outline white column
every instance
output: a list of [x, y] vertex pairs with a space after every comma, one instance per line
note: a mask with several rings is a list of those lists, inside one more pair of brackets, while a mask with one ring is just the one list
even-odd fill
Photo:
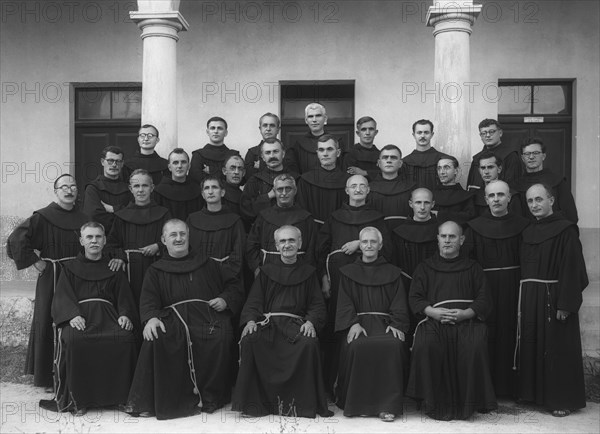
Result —
[[177, 33], [188, 29], [189, 25], [178, 11], [179, 1], [161, 0], [138, 0], [138, 11], [130, 11], [130, 17], [138, 26], [142, 32], [143, 50], [142, 103], [142, 124], [154, 124], [160, 131], [160, 140], [156, 150], [164, 158], [177, 144], [177, 81], [176, 58], [176, 44], [179, 38]]
[[427, 16], [427, 26], [433, 26], [433, 33], [435, 41], [435, 54], [434, 77], [435, 85], [439, 90], [439, 99], [434, 104], [435, 144], [437, 149], [448, 154], [455, 156], [463, 167], [463, 180], [466, 180], [466, 174], [471, 158], [471, 131], [469, 93], [470, 73], [470, 36], [474, 22], [482, 9], [482, 5], [473, 5], [472, 0], [460, 0], [456, 1], [436, 0], [429, 10]]

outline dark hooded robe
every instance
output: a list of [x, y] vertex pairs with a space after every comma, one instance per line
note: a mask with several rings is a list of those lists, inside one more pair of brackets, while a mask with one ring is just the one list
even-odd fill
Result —
[[441, 223], [448, 221], [454, 221], [460, 225], [464, 225], [470, 220], [475, 217], [474, 193], [470, 191], [465, 191], [459, 183], [452, 185], [439, 185], [432, 191], [435, 204], [432, 210], [437, 211], [437, 220]]
[[222, 178], [222, 168], [226, 160], [233, 155], [239, 155], [239, 151], [228, 148], [226, 145], [216, 146], [211, 144], [207, 144], [203, 147], [192, 152], [189, 175], [195, 182], [201, 185], [204, 178], [210, 176], [218, 178]]
[[416, 149], [410, 154], [403, 158], [404, 178], [409, 182], [415, 182], [417, 188], [426, 188], [432, 191], [436, 186], [440, 185], [437, 173], [437, 165], [438, 161], [444, 154], [440, 152], [433, 147], [431, 147], [425, 151], [420, 151]]
[[[234, 343], [231, 316], [240, 310], [243, 300], [243, 293], [239, 280], [211, 259], [202, 261], [190, 255], [180, 258], [165, 257], [152, 264], [146, 273], [140, 304], [141, 322], [145, 323], [152, 318], [159, 318], [167, 331], [163, 333], [158, 327], [158, 338], [143, 342], [129, 395], [127, 409], [130, 413], [150, 412], [160, 420], [193, 415], [201, 407], [203, 412], [211, 413], [229, 402], [232, 384], [230, 372], [231, 361]], [[228, 308], [219, 313], [206, 303], [217, 297], [224, 298]]]
[[245, 177], [246, 179], [250, 179], [253, 175], [267, 167], [261, 155], [261, 147], [265, 140], [261, 140], [261, 142], [257, 145], [249, 148], [244, 158], [245, 168], [246, 172]]
[[295, 205], [288, 207], [280, 207], [276, 205], [260, 212], [249, 233], [246, 243], [246, 252], [247, 262], [252, 272], [260, 266], [272, 262], [279, 262], [280, 253], [277, 251], [274, 234], [277, 229], [285, 225], [293, 225], [301, 231], [302, 243], [298, 253], [298, 259], [307, 262], [312, 265], [316, 265], [315, 252], [315, 247], [318, 228], [311, 214], [307, 211]]
[[412, 214], [412, 210], [409, 205], [409, 201], [411, 198], [411, 193], [416, 187], [415, 183], [411, 182], [407, 182], [399, 176], [390, 180], [383, 178], [380, 173], [373, 181], [369, 183], [370, 191], [368, 197], [368, 203], [375, 209], [381, 212], [384, 216], [389, 229], [391, 231], [405, 220]]
[[[128, 184], [121, 179], [110, 179], [103, 175], [99, 175], [96, 179], [86, 185], [82, 210], [93, 221], [100, 223], [104, 226], [105, 232], [109, 232], [112, 226], [114, 219], [114, 212], [124, 208], [133, 199]], [[113, 212], [107, 212], [102, 202], [112, 206]]]
[[429, 416], [437, 420], [467, 419], [476, 411], [494, 410], [497, 406], [490, 370], [487, 343], [487, 327], [484, 321], [493, 309], [488, 284], [482, 267], [473, 260], [462, 257], [446, 259], [437, 254], [419, 265], [415, 271], [409, 294], [410, 308], [416, 314], [422, 315], [427, 306], [454, 309], [473, 309], [476, 317], [454, 324], [444, 324], [427, 316], [417, 327], [412, 350], [411, 370], [406, 395], [422, 402], [422, 410]]
[[[304, 135], [300, 136], [295, 140], [294, 144], [287, 149], [284, 162], [289, 169], [297, 173], [302, 174], [314, 169], [320, 166], [319, 160], [317, 154], [318, 140], [322, 135], [329, 134], [326, 130], [321, 136], [314, 136], [310, 130]], [[339, 138], [335, 138], [338, 139], [339, 149], [344, 149]]]
[[335, 330], [346, 334], [353, 325], [358, 323], [366, 330], [367, 336], [361, 335], [349, 344], [344, 339], [342, 344], [336, 391], [337, 405], [344, 410], [344, 416], [377, 415], [381, 412], [387, 412], [398, 415], [403, 413], [403, 398], [406, 378], [408, 371], [408, 358], [405, 343], [386, 330], [389, 325], [407, 334], [409, 327], [408, 304], [399, 269], [381, 258], [371, 263], [364, 263], [360, 257], [353, 263], [340, 268], [340, 281]]
[[149, 172], [155, 186], [159, 184], [163, 176], [170, 176], [170, 173], [168, 169], [168, 161], [158, 155], [154, 150], [152, 154], [146, 155], [137, 150], [134, 156], [125, 160], [123, 168], [123, 179], [127, 184], [131, 175], [136, 169], [143, 169]]
[[491, 372], [497, 397], [516, 397], [516, 373], [513, 369], [513, 356], [516, 334], [517, 306], [519, 282], [521, 273], [520, 264], [521, 232], [529, 224], [529, 220], [519, 215], [509, 214], [499, 217], [495, 217], [488, 213], [469, 222], [464, 247], [470, 251], [470, 256], [478, 262], [483, 268], [489, 284], [494, 308], [487, 319], [488, 329], [488, 343], [490, 355]]
[[140, 206], [132, 202], [126, 207], [115, 213], [115, 221], [107, 239], [106, 254], [127, 261], [129, 283], [137, 306], [139, 305], [140, 295], [143, 281], [146, 271], [153, 262], [158, 259], [158, 255], [152, 256], [146, 256], [136, 250], [157, 243], [160, 248], [163, 225], [170, 219], [169, 211], [152, 201], [149, 205]]
[[521, 203], [522, 215], [533, 220], [536, 218], [531, 214], [527, 205], [526, 192], [533, 184], [545, 184], [553, 189], [555, 200], [553, 206], [553, 212], [562, 211], [564, 217], [573, 222], [578, 224], [578, 214], [574, 199], [565, 178], [559, 176], [548, 169], [542, 169], [541, 171], [529, 173], [524, 173], [518, 181], [513, 184], [514, 187], [519, 194], [518, 197]]
[[369, 148], [364, 147], [360, 143], [356, 143], [349, 148], [344, 155], [342, 166], [342, 169], [345, 173], [349, 167], [357, 167], [367, 172], [367, 176], [369, 180], [372, 180], [379, 175], [380, 170], [377, 164], [379, 158], [380, 150], [374, 145]]
[[153, 193], [153, 198], [158, 205], [168, 209], [172, 218], [176, 218], [185, 221], [191, 213], [199, 211], [204, 205], [204, 201], [202, 197], [202, 191], [200, 185], [188, 178], [183, 182], [178, 182], [169, 177], [163, 177], [161, 183], [156, 186]]
[[219, 211], [213, 212], [204, 207], [203, 209], [190, 215], [187, 220], [189, 228], [189, 242], [191, 252], [202, 259], [212, 258], [218, 262], [224, 267], [229, 269], [236, 277], [241, 278], [244, 251], [246, 236], [240, 216], [231, 212], [228, 208], [224, 207]]
[[[575, 410], [586, 406], [581, 343], [578, 311], [582, 303], [582, 292], [589, 283], [577, 227], [572, 221], [565, 219], [561, 213], [554, 213], [547, 217], [534, 222], [524, 230], [521, 254], [521, 270], [522, 286], [520, 292], [520, 337], [515, 359], [519, 378], [519, 399], [545, 406], [549, 410]], [[570, 312], [565, 321], [559, 321], [556, 317], [558, 309]]]
[[483, 190], [486, 187], [479, 171], [479, 164], [482, 153], [490, 151], [503, 160], [502, 169], [499, 175], [499, 179], [504, 181], [512, 186], [522, 176], [524, 169], [518, 150], [507, 144], [500, 143], [496, 147], [492, 148], [484, 146], [482, 150], [473, 156], [472, 162], [469, 171], [467, 181], [467, 187], [476, 186]]
[[[15, 263], [18, 270], [24, 269], [43, 259], [47, 266], [37, 279], [34, 309], [27, 353], [25, 373], [34, 375], [34, 386], [48, 387], [52, 385], [53, 353], [53, 331], [51, 313], [51, 306], [56, 284], [62, 269], [62, 261], [76, 257], [81, 250], [79, 239], [79, 228], [90, 219], [76, 207], [67, 211], [54, 202], [46, 207], [34, 212], [32, 216], [19, 225], [7, 238], [7, 254]], [[39, 255], [34, 250], [39, 251]]]
[[313, 215], [317, 222], [321, 225], [328, 220], [332, 212], [342, 207], [342, 204], [347, 201], [347, 195], [345, 191], [346, 183], [349, 175], [338, 168], [331, 170], [327, 170], [319, 166], [318, 168], [307, 172], [302, 175], [298, 183], [298, 191], [296, 197], [296, 202], [300, 207], [305, 209]]
[[[112, 272], [108, 266], [108, 257], [96, 261], [90, 260], [81, 254], [74, 260], [66, 262], [57, 284], [57, 289], [52, 305], [52, 316], [58, 328], [58, 337], [57, 358], [55, 362], [55, 383], [57, 387], [55, 398], [59, 411], [75, 410], [90, 407], [101, 407], [126, 403], [137, 359], [137, 347], [133, 331], [127, 331], [118, 324], [119, 317], [125, 316], [131, 320], [133, 324], [139, 324], [137, 309], [126, 276], [123, 272]], [[70, 326], [69, 321], [78, 316], [85, 318], [85, 328], [82, 332]]]
[[[242, 338], [240, 368], [232, 402], [232, 409], [256, 417], [271, 414], [314, 418], [317, 414], [321, 416], [330, 416], [322, 376], [318, 337], [304, 336], [299, 329], [305, 321], [310, 321], [318, 333], [325, 323], [325, 308], [315, 268], [307, 263], [284, 264], [280, 259], [279, 263], [265, 264], [255, 281], [241, 315], [241, 325], [253, 321], [258, 322], [256, 331]], [[284, 313], [292, 316], [264, 316], [271, 313]]]
[[278, 175], [288, 174], [296, 179], [298, 174], [288, 172], [285, 168], [280, 171], [275, 171], [267, 168], [258, 172], [249, 179], [244, 188], [241, 197], [241, 212], [246, 220], [253, 222], [261, 211], [270, 207], [276, 204], [276, 198], [268, 198], [268, 194], [273, 188], [274, 184], [274, 180]]

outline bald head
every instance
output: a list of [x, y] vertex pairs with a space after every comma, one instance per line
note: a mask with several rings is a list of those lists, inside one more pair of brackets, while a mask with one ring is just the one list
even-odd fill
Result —
[[453, 221], [449, 221], [442, 224], [438, 227], [438, 244], [440, 255], [441, 256], [446, 259], [457, 258], [460, 252], [460, 248], [464, 242], [465, 238], [463, 232], [462, 227]]
[[488, 183], [485, 188], [485, 199], [492, 215], [496, 217], [500, 217], [508, 214], [508, 207], [511, 197], [510, 188], [506, 182], [499, 180], [495, 180]]
[[419, 188], [412, 191], [411, 195], [411, 199], [409, 201], [409, 205], [413, 212], [413, 220], [421, 222], [431, 220], [431, 213], [432, 207], [436, 204], [433, 200], [433, 195], [431, 191], [425, 188]]

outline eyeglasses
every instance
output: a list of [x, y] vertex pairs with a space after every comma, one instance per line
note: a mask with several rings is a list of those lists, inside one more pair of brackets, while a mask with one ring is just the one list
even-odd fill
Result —
[[530, 152], [523, 152], [522, 154], [523, 156], [528, 158], [532, 156], [536, 157], [542, 154], [542, 152], [540, 151], [534, 151]]
[[59, 189], [65, 192], [76, 190], [77, 190], [77, 186], [75, 185], [61, 185], [63, 186], [58, 186], [56, 187], [57, 191]]
[[151, 139], [155, 137], [156, 135], [157, 134], [149, 133], [140, 133], [138, 136], [139, 138], [144, 139]]
[[493, 135], [499, 130], [496, 129], [494, 130], [489, 130], [480, 132], [480, 137], [492, 136]]
[[104, 159], [105, 162], [110, 166], [115, 165], [119, 165], [123, 164], [123, 160], [121, 159]]

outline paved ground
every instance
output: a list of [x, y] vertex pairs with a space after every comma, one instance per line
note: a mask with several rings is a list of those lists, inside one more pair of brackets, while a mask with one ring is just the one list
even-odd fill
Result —
[[513, 433], [517, 432], [540, 433], [598, 433], [600, 429], [600, 404], [589, 402], [586, 408], [566, 418], [556, 418], [536, 408], [523, 406], [501, 400], [498, 412], [486, 415], [476, 414], [468, 421], [439, 422], [428, 418], [415, 409], [414, 405], [407, 405], [405, 414], [392, 423], [384, 423], [375, 418], [345, 418], [337, 408], [330, 408], [336, 412], [332, 418], [324, 419], [285, 418], [277, 416], [248, 419], [240, 417], [239, 413], [230, 411], [229, 407], [211, 415], [200, 415], [168, 421], [158, 421], [154, 418], [133, 418], [126, 414], [112, 409], [92, 410], [83, 417], [75, 417], [68, 413], [59, 414], [41, 409], [37, 404], [40, 399], [49, 399], [50, 395], [30, 385], [10, 383], [0, 383], [0, 408], [1, 418], [0, 433], [20, 432], [95, 433], [105, 432], [110, 433], [188, 432], [199, 433], [225, 432], [242, 433], [347, 433], [351, 432], [372, 433], [399, 432], [406, 433], [438, 432], [443, 433]]

